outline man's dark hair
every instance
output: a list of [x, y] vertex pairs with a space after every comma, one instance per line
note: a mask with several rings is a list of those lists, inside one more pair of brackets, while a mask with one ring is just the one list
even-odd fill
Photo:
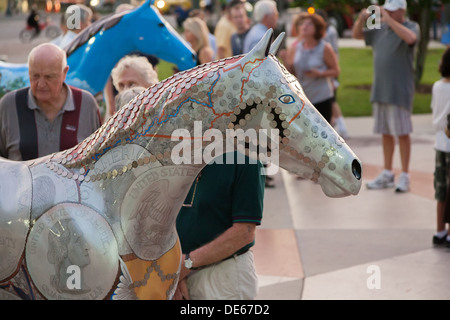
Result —
[[444, 53], [442, 57], [441, 62], [439, 68], [439, 72], [441, 73], [442, 77], [446, 78], [450, 77], [450, 48], [448, 48]]
[[246, 3], [246, 1], [244, 0], [232, 0], [227, 6], [228, 9], [232, 9], [231, 8], [236, 6], [238, 5], [242, 5]]

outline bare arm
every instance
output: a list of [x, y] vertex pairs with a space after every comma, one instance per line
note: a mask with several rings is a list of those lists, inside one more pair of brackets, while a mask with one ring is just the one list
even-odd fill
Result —
[[362, 9], [352, 29], [352, 34], [353, 38], [358, 39], [364, 39], [364, 31], [363, 33], [365, 22], [366, 22], [368, 17], [369, 17], [369, 12], [368, 14], [367, 9]]
[[213, 58], [214, 53], [211, 47], [205, 47], [201, 49], [199, 53], [199, 62], [202, 64], [210, 62], [214, 59]]
[[341, 70], [340, 69], [337, 56], [335, 52], [330, 44], [326, 44], [324, 52], [324, 59], [326, 66], [327, 64], [328, 69], [322, 72], [322, 76], [325, 77], [330, 77], [337, 78], [339, 75]]
[[340, 73], [340, 69], [337, 57], [333, 49], [329, 43], [328, 42], [325, 46], [324, 53], [324, 61], [327, 67], [327, 69], [323, 71], [318, 70], [316, 69], [312, 69], [304, 73], [308, 76], [311, 77], [330, 77], [334, 78], [338, 77]]
[[232, 226], [214, 240], [203, 246], [198, 248], [190, 253], [191, 260], [193, 261], [193, 267], [197, 267], [206, 266], [220, 261], [230, 256], [244, 246], [252, 242], [255, 238], [256, 225], [253, 223], [234, 223]]
[[[229, 229], [210, 242], [190, 252], [190, 258], [193, 262], [193, 267], [196, 268], [213, 264], [219, 262], [232, 255], [241, 248], [252, 242], [255, 238], [256, 225], [253, 223], [234, 223]], [[186, 269], [183, 263], [180, 274], [180, 279], [182, 279], [190, 273], [190, 270]]]
[[413, 45], [416, 43], [417, 39], [417, 35], [411, 30], [406, 27], [402, 24], [391, 17], [382, 6], [381, 8], [380, 6], [382, 18], [381, 21], [384, 22], [389, 25], [390, 28], [404, 41], [409, 45]]
[[[235, 223], [222, 234], [212, 241], [198, 248], [190, 253], [190, 258], [193, 262], [193, 268], [197, 268], [210, 265], [219, 262], [232, 255], [241, 248], [252, 242], [255, 238], [256, 225], [253, 223]], [[179, 283], [174, 298], [176, 300], [189, 299], [189, 295], [186, 283], [186, 278], [192, 271], [184, 266], [182, 262], [180, 273]], [[182, 261], [185, 261], [185, 255], [183, 255]]]
[[113, 90], [113, 86], [112, 82], [111, 77], [109, 77], [105, 86], [104, 90], [106, 106], [106, 112], [104, 117], [104, 121], [107, 121], [115, 112], [115, 104]]

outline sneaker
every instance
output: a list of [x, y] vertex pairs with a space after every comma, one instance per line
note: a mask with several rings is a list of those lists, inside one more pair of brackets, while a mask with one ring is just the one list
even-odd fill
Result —
[[368, 189], [381, 189], [390, 188], [394, 187], [394, 175], [393, 173], [386, 170], [385, 170], [380, 174], [373, 180], [367, 183], [366, 185]]
[[436, 235], [433, 235], [433, 241], [432, 241], [434, 245], [439, 245], [446, 244], [446, 242], [448, 242], [447, 238], [447, 234], [444, 234], [441, 238], [438, 234], [434, 234]]
[[402, 172], [399, 177], [399, 180], [396, 186], [395, 192], [400, 193], [408, 192], [410, 188], [410, 182], [409, 175], [406, 173]]
[[275, 186], [274, 181], [273, 183], [274, 178], [270, 176], [266, 176], [265, 185], [266, 188], [274, 188]]

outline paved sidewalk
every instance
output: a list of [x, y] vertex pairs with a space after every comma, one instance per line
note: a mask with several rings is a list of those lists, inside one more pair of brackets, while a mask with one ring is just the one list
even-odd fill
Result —
[[[260, 281], [259, 299], [414, 299], [450, 299], [450, 276], [447, 269], [450, 262], [450, 249], [432, 246], [432, 236], [435, 230], [436, 203], [433, 197], [434, 138], [430, 115], [413, 115], [414, 131], [412, 135], [411, 180], [411, 192], [404, 194], [395, 194], [393, 190], [366, 190], [365, 183], [376, 176], [381, 169], [382, 157], [380, 138], [372, 133], [373, 121], [370, 117], [345, 119], [351, 136], [347, 141], [363, 164], [363, 186], [359, 195], [340, 199], [326, 198], [318, 185], [306, 180], [299, 180], [294, 176], [284, 171], [276, 175], [276, 189], [266, 189], [265, 207], [263, 223], [257, 232], [256, 245], [254, 249], [257, 271]], [[397, 148], [395, 160], [395, 172], [399, 172], [400, 162]]]

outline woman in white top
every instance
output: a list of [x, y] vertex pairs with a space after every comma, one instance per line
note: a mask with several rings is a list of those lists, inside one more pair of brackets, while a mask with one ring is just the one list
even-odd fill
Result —
[[431, 105], [433, 121], [433, 125], [436, 132], [436, 140], [435, 144], [436, 154], [436, 162], [434, 177], [435, 198], [437, 201], [437, 232], [433, 237], [433, 244], [439, 244], [446, 243], [447, 247], [450, 247], [450, 237], [445, 227], [445, 223], [450, 223], [450, 196], [449, 179], [450, 157], [450, 138], [445, 134], [448, 127], [449, 121], [447, 120], [450, 113], [450, 48], [444, 52], [439, 69], [443, 78], [434, 83], [432, 90], [432, 98]]

